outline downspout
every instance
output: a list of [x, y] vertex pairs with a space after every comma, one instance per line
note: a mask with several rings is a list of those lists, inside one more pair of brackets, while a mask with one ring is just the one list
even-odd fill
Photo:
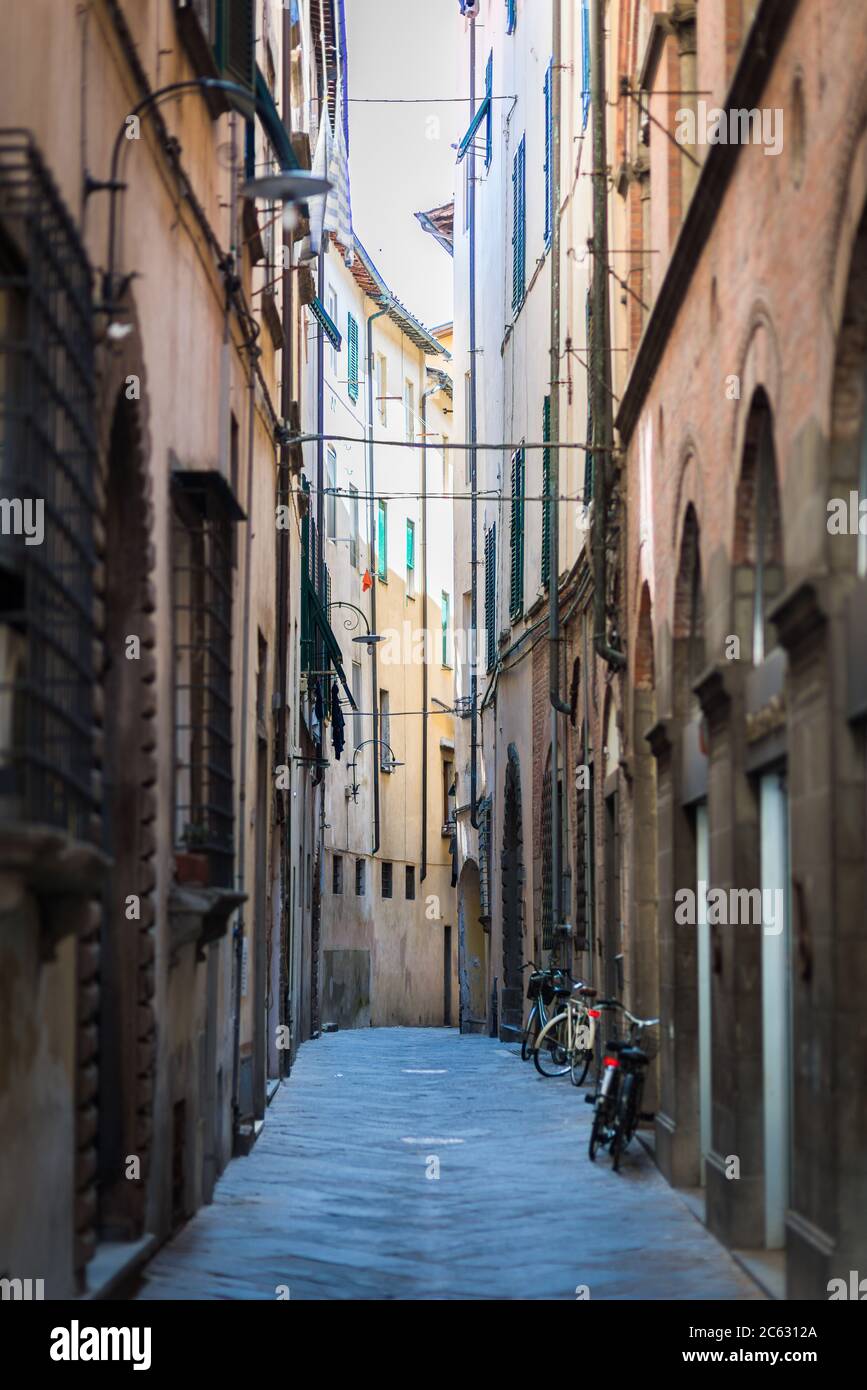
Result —
[[[252, 502], [255, 426], [255, 383], [254, 358], [255, 348], [250, 348], [249, 388], [248, 458], [246, 488], [247, 516], [247, 532], [245, 546], [245, 583], [242, 649], [242, 688], [240, 730], [238, 858], [237, 884], [239, 893], [245, 892], [247, 738], [249, 690], [249, 652], [253, 523]], [[245, 922], [244, 903], [240, 906], [236, 931], [236, 989], [234, 1029], [234, 1060], [235, 1066], [233, 1106], [236, 1131], [240, 1120], [240, 1033], [241, 987]]]
[[[293, 783], [297, 771], [287, 741], [287, 719], [289, 687], [289, 635], [290, 533], [287, 525], [279, 534], [277, 608], [280, 699], [277, 727], [277, 764], [287, 761]], [[291, 857], [293, 814], [293, 797], [291, 789], [285, 801], [285, 819], [278, 826], [284, 935], [280, 953], [281, 964], [285, 969], [284, 991], [280, 1019], [289, 1026], [291, 1041], [294, 1024], [292, 1012], [294, 905], [291, 889]], [[282, 276], [283, 298], [282, 308], [283, 354], [281, 373], [281, 417], [285, 420], [289, 419], [293, 387], [293, 273], [288, 268]], [[280, 450], [278, 503], [288, 506], [290, 498], [289, 449], [284, 445]], [[283, 120], [291, 128], [291, 78], [290, 63], [283, 61]], [[284, 7], [282, 19], [282, 53], [287, 56], [291, 50], [291, 13]], [[282, 244], [291, 251], [294, 239], [293, 232], [283, 229]], [[281, 1060], [291, 1068], [291, 1049], [288, 1056], [281, 1050]]]
[[561, 0], [554, 0], [553, 11], [551, 98], [552, 143], [551, 152], [551, 257], [549, 438], [552, 446], [549, 450], [548, 490], [549, 542], [549, 696], [551, 708], [551, 818], [552, 928], [556, 929], [562, 918], [561, 845], [559, 783], [559, 713], [570, 713], [570, 707], [560, 698], [559, 545], [559, 446], [560, 296], [560, 125], [561, 103]]
[[[477, 553], [478, 505], [477, 482], [477, 394], [476, 367], [476, 269], [475, 264], [476, 208], [475, 155], [473, 142], [468, 152], [469, 242], [469, 323], [470, 353], [470, 415], [469, 426], [471, 510], [471, 585], [470, 660], [471, 736], [470, 765], [470, 823], [473, 829], [479, 829], [477, 789], [478, 732], [477, 727], [477, 624], [478, 614]], [[476, 21], [474, 16], [470, 22], [470, 122], [476, 114]]]
[[[376, 602], [378, 559], [376, 552], [375, 509], [375, 471], [373, 425], [374, 383], [373, 320], [387, 313], [390, 301], [383, 299], [381, 308], [367, 318], [367, 335], [368, 493], [369, 555], [371, 563], [371, 631], [376, 633]], [[371, 658], [373, 741], [374, 839], [370, 855], [376, 855], [380, 846], [380, 767], [379, 744], [378, 669], [376, 644], [371, 645]]]
[[[421, 801], [421, 855], [420, 882], [424, 881], [427, 873], [428, 769], [428, 706], [429, 672], [428, 593], [427, 556], [427, 450], [424, 446], [421, 450], [421, 547], [422, 569], [422, 629], [424, 633], [422, 680], [422, 778]], [[440, 386], [433, 386], [422, 392], [420, 407], [423, 445], [427, 443], [427, 398], [438, 390]]]
[[605, 81], [605, 47], [604, 0], [594, 0], [594, 24], [591, 98], [593, 117], [593, 324], [591, 366], [594, 465], [593, 508], [591, 545], [593, 560], [594, 586], [593, 618], [594, 622], [594, 652], [616, 670], [626, 667], [626, 655], [607, 643], [605, 603], [606, 581], [605, 531], [607, 515], [609, 474], [613, 440], [613, 425], [611, 407], [608, 307], [607, 180]]

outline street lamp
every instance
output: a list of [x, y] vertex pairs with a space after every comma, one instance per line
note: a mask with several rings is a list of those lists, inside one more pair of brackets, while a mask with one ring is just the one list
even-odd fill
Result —
[[[113, 143], [109, 179], [100, 181], [86, 173], [84, 192], [85, 200], [95, 191], [108, 191], [110, 196], [106, 269], [103, 276], [103, 308], [109, 310], [116, 307], [112, 297], [115, 287], [116, 195], [127, 187], [126, 183], [118, 178], [120, 157], [124, 139], [129, 137], [129, 120], [151, 110], [164, 99], [192, 90], [203, 92], [216, 91], [224, 93], [232, 109], [249, 121], [255, 114], [255, 98], [247, 89], [226, 79], [205, 77], [185, 80], [168, 84], [150, 93], [137, 103], [123, 120]], [[330, 185], [326, 180], [305, 170], [249, 180], [241, 190], [244, 196], [290, 204], [327, 191]]]
[[375, 644], [384, 640], [382, 635], [371, 632], [367, 617], [361, 609], [347, 601], [337, 600], [327, 605], [326, 612], [330, 612], [334, 608], [347, 608], [357, 615], [355, 620], [348, 618], [344, 620], [344, 626], [347, 631], [354, 631], [358, 626], [359, 617], [364, 623], [366, 632], [356, 635], [352, 640], [356, 643], [366, 645], [369, 653], [371, 653]]
[[381, 745], [387, 749], [390, 756], [389, 763], [391, 769], [404, 766], [403, 762], [396, 759], [392, 749], [385, 740], [372, 738], [364, 741], [355, 748], [350, 766], [353, 777], [353, 781], [349, 789], [351, 793], [353, 801], [357, 803], [357, 795], [359, 786], [356, 780], [357, 774], [356, 762], [358, 753], [369, 744]]

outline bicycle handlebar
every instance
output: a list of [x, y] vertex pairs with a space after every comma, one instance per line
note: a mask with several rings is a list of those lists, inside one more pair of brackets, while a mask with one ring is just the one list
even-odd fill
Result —
[[616, 1008], [621, 1010], [629, 1021], [637, 1027], [642, 1028], [658, 1025], [660, 1022], [660, 1018], [655, 1018], [641, 1019], [632, 1014], [621, 1001], [614, 999], [596, 999], [596, 1008]]

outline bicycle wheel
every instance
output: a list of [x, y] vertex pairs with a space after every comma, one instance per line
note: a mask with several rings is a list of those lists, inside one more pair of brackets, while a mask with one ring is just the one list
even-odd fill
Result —
[[524, 1062], [528, 1061], [534, 1050], [536, 1044], [536, 1040], [541, 1029], [542, 1024], [537, 1005], [535, 1003], [531, 1011], [522, 1041], [521, 1057]]
[[567, 1035], [568, 1015], [565, 1011], [550, 1020], [546, 1026], [537, 1037], [533, 1055], [536, 1067], [542, 1076], [547, 1077], [563, 1076], [570, 1068], [569, 1054], [564, 1044]]
[[613, 1136], [611, 1143], [612, 1166], [614, 1171], [619, 1171], [621, 1154], [628, 1144], [635, 1127], [635, 1076], [629, 1073], [624, 1079], [620, 1095]]
[[584, 1082], [588, 1072], [592, 1058], [592, 1051], [574, 1051], [571, 1056], [570, 1071], [570, 1077], [573, 1085], [580, 1087]]
[[593, 1120], [589, 1143], [589, 1157], [591, 1161], [595, 1161], [596, 1152], [602, 1140], [604, 1127], [600, 1108], [597, 1108]]

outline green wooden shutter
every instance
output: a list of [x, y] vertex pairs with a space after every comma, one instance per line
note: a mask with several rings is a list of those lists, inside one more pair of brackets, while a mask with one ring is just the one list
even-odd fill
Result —
[[493, 78], [493, 51], [491, 50], [487, 63], [486, 72], [486, 97], [487, 105], [485, 135], [485, 167], [489, 169], [492, 160], [493, 110], [492, 96]]
[[493, 668], [495, 661], [497, 635], [496, 630], [496, 523], [485, 533], [485, 613], [486, 635], [486, 663], [488, 672]]
[[525, 291], [525, 222], [526, 218], [525, 137], [522, 137], [513, 159], [513, 285], [512, 305], [513, 310], [517, 311], [523, 302]]
[[[541, 576], [542, 584], [547, 586], [550, 578], [550, 531], [551, 503], [548, 499], [551, 486], [550, 449], [543, 449], [542, 488], [544, 500], [542, 506]], [[543, 406], [542, 440], [548, 441], [550, 436], [550, 396], [545, 396]]]
[[380, 499], [378, 506], [377, 553], [377, 568], [379, 579], [387, 580], [387, 517], [386, 502]]
[[255, 0], [217, 0], [215, 57], [222, 75], [251, 92], [255, 91], [255, 49], [254, 34]]
[[520, 618], [523, 612], [524, 525], [524, 448], [515, 451], [512, 459], [511, 550], [510, 583], [510, 618]]
[[347, 317], [348, 363], [348, 379], [347, 388], [349, 397], [354, 403], [358, 401], [359, 389], [358, 364], [358, 322], [350, 312]]
[[553, 128], [552, 103], [553, 58], [547, 68], [544, 84], [544, 117], [545, 139], [544, 182], [545, 197], [544, 220], [544, 234], [546, 246], [550, 246], [552, 240], [553, 218], [552, 196], [553, 192]]

